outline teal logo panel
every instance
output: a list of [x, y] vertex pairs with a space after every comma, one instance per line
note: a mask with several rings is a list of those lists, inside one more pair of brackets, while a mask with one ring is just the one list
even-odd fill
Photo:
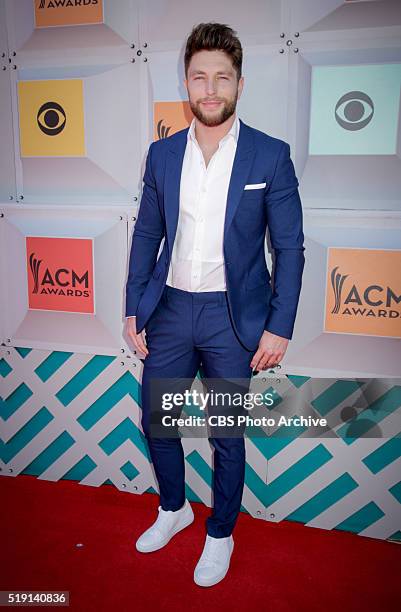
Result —
[[309, 155], [395, 155], [397, 150], [398, 119], [400, 102], [401, 64], [397, 63], [382, 64], [338, 66], [312, 66]]

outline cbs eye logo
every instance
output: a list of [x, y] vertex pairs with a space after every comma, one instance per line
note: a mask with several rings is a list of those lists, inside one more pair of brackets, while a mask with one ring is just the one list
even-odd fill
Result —
[[41, 131], [46, 135], [55, 136], [62, 132], [66, 123], [66, 114], [63, 108], [57, 102], [47, 102], [39, 108], [37, 115], [37, 123]]
[[338, 124], [345, 129], [351, 131], [361, 130], [369, 124], [373, 117], [374, 111], [374, 105], [372, 100], [366, 93], [359, 91], [352, 91], [343, 95], [338, 101], [335, 108], [335, 118]]

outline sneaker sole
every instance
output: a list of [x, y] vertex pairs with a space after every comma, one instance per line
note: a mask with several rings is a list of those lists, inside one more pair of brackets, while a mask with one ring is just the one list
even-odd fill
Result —
[[138, 547], [138, 543], [136, 543], [136, 549], [140, 552], [144, 553], [157, 551], [167, 545], [171, 538], [179, 532], [191, 524], [194, 520], [194, 515], [183, 524], [176, 527], [169, 535], [166, 539], [154, 546], [150, 547]]
[[[212, 586], [218, 583], [222, 580], [223, 580], [227, 573], [229, 569], [229, 564], [228, 566], [224, 572], [218, 576], [213, 579], [206, 580], [202, 581], [203, 580], [197, 579], [194, 574], [194, 582], [199, 586], [207, 587]], [[230, 554], [230, 559], [231, 561], [231, 557], [234, 546], [234, 542], [233, 542]]]

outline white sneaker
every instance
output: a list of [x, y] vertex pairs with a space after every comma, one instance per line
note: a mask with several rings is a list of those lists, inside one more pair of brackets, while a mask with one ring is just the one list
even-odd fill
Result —
[[194, 516], [192, 509], [187, 499], [182, 508], [176, 511], [164, 511], [160, 505], [158, 507], [159, 514], [154, 524], [141, 535], [136, 542], [136, 549], [140, 552], [150, 552], [155, 551], [165, 546], [175, 534], [193, 522]]
[[207, 534], [203, 552], [194, 571], [194, 582], [200, 586], [211, 586], [217, 583], [223, 579], [227, 573], [229, 568], [230, 560], [234, 545], [234, 543], [232, 535], [224, 538], [215, 538]]

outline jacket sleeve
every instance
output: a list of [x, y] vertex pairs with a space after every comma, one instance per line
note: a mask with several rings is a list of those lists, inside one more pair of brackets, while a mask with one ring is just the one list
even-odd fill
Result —
[[136, 315], [138, 305], [152, 274], [155, 265], [160, 244], [164, 234], [164, 221], [160, 211], [154, 175], [152, 167], [152, 157], [155, 143], [151, 143], [148, 152], [143, 180], [144, 184], [137, 220], [133, 232], [129, 262], [129, 269], [126, 287], [126, 302], [125, 317]]
[[267, 219], [271, 245], [275, 252], [274, 273], [274, 288], [270, 303], [269, 313], [265, 325], [265, 330], [288, 339], [292, 338], [293, 331], [301, 288], [303, 270], [305, 261], [302, 207], [298, 189], [298, 182], [290, 155], [290, 145], [284, 141], [278, 156], [275, 172], [266, 195]]

